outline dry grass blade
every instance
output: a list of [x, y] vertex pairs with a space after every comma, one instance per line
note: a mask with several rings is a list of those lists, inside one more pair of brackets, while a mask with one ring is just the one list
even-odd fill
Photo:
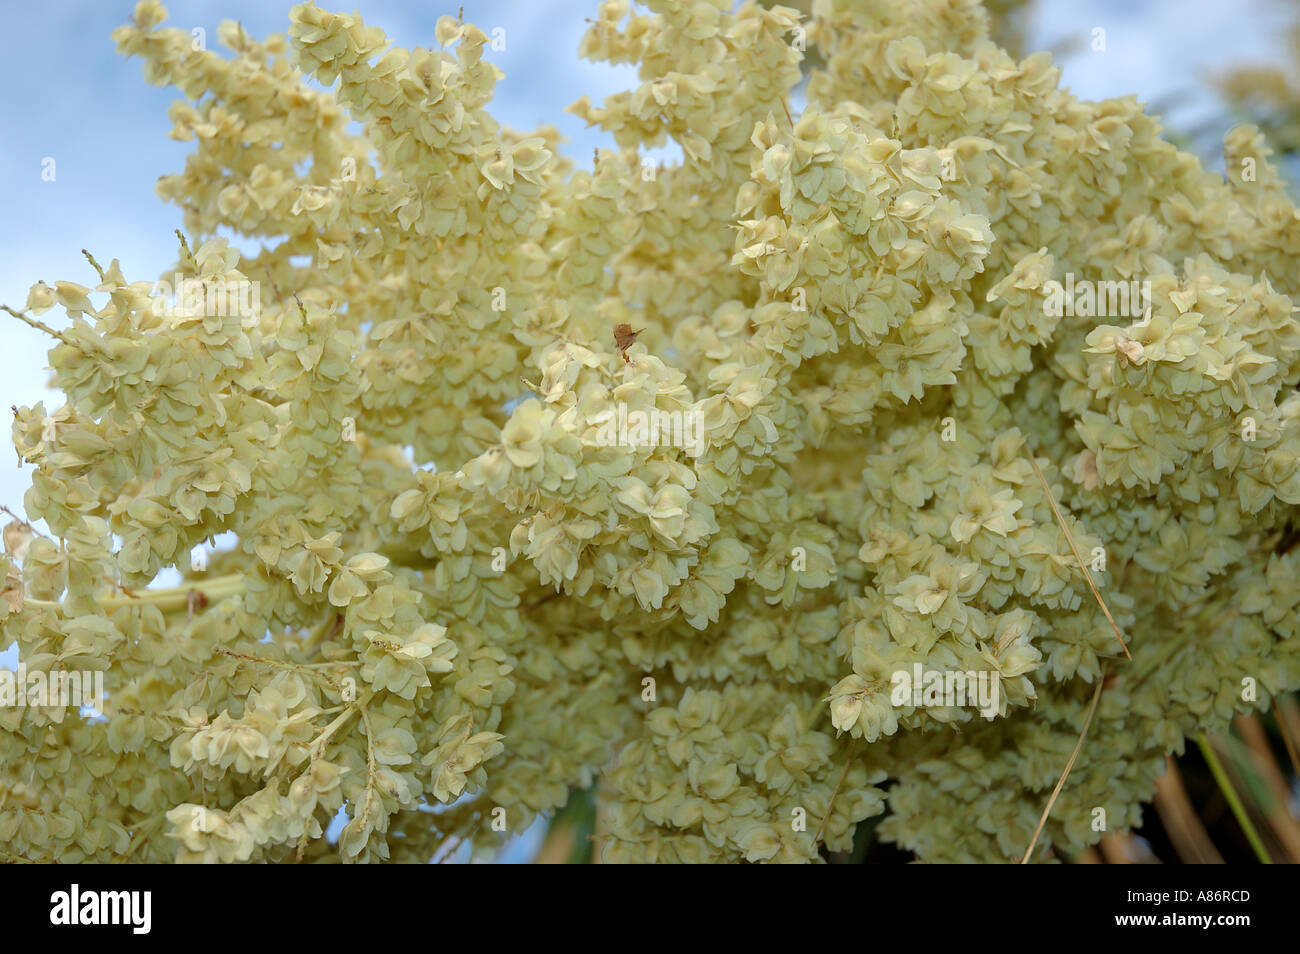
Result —
[[1300, 756], [1297, 752], [1295, 737], [1297, 733], [1295, 729], [1300, 720], [1297, 716], [1295, 701], [1289, 697], [1285, 697], [1275, 705], [1274, 711], [1277, 724], [1289, 757], [1294, 774], [1300, 779]]
[[1258, 805], [1292, 864], [1300, 863], [1300, 827], [1288, 810], [1288, 792], [1287, 783], [1277, 762], [1263, 726], [1256, 715], [1238, 715], [1234, 722], [1239, 733], [1247, 748], [1247, 753], [1255, 769], [1267, 787], [1269, 795], [1268, 804]]
[[1097, 679], [1097, 684], [1087, 711], [1084, 724], [1081, 730], [1074, 749], [1043, 811], [1028, 847], [1020, 863], [1027, 864], [1030, 858], [1057, 798], [1064, 785], [1081, 749], [1092, 722], [1105, 681], [1104, 669]]
[[1272, 864], [1272, 860], [1249, 815], [1215, 750], [1211, 741], [1204, 733], [1197, 733], [1196, 740], [1203, 756], [1232, 813], [1256, 856], [1261, 864]]
[[1156, 778], [1156, 794], [1154, 803], [1166, 831], [1181, 861], [1192, 864], [1224, 864], [1223, 859], [1200, 820], [1188, 796], [1176, 763], [1172, 757], [1166, 757], [1166, 772]]
[[1082, 557], [1072, 534], [1067, 525], [1048, 484], [1032, 453], [1029, 453], [1028, 459], [1047, 497], [1052, 510], [1067, 539], [1072, 552], [1096, 600], [1113, 629], [1125, 655], [1131, 662], [1132, 658], [1120, 630], [1092, 578]]

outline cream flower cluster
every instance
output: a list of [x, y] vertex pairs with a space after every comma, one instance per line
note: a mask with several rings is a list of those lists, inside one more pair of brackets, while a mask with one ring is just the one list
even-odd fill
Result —
[[[465, 842], [485, 854], [581, 789], [597, 786], [605, 861], [800, 862], [850, 847], [860, 822], [926, 861], [1016, 860], [1025, 850], [1102, 681], [1094, 723], [1033, 855], [1045, 861], [1097, 841], [1096, 808], [1114, 831], [1137, 823], [1168, 751], [1300, 682], [1300, 590], [1292, 548], [1300, 485], [1300, 324], [1293, 318], [1300, 222], [1256, 130], [1229, 133], [1227, 179], [1174, 148], [1132, 97], [1087, 104], [1062, 91], [1049, 57], [1014, 59], [991, 40], [989, 17], [975, 2], [813, 0], [810, 13], [718, 0], [606, 0], [581, 45], [584, 56], [639, 67], [635, 90], [570, 109], [615, 138], [587, 172], [560, 156], [554, 127], [516, 134], [487, 112], [499, 74], [482, 29], [444, 16], [432, 48], [400, 49], [358, 18], [295, 6], [288, 35], [257, 42], [231, 22], [218, 33], [230, 56], [196, 48], [150, 0], [113, 37], [154, 82], [180, 88], [172, 136], [195, 144], [184, 171], [157, 186], [185, 215], [177, 271], [206, 285], [260, 284], [260, 308], [243, 315], [187, 304], [159, 310], [155, 285], [97, 265], [99, 285], [36, 284], [18, 317], [56, 337], [49, 359], [66, 405], [17, 409], [13, 444], [36, 469], [24, 506], [51, 534], [15, 522], [5, 532], [0, 648], [15, 645], [28, 670], [102, 670], [105, 711], [0, 707], [0, 842], [7, 857], [69, 861], [426, 861]], [[996, 674], [994, 710], [893, 698], [892, 675], [915, 669]], [[1150, 282], [1149, 309], [1125, 316], [1048, 308], [1049, 285], [1073, 274], [1094, 282]], [[618, 414], [690, 423], [699, 445], [607, 439]], [[682, 162], [656, 166], [641, 151], [673, 140]], [[808, 43], [807, 107], [790, 114]], [[223, 229], [261, 242], [256, 255], [229, 247]], [[149, 588], [168, 566], [184, 573], [182, 586]]]

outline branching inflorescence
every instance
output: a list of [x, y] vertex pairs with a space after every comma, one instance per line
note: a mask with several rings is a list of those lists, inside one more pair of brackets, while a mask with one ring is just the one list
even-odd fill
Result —
[[[233, 58], [200, 49], [150, 0], [113, 37], [153, 83], [177, 86], [173, 136], [197, 143], [184, 171], [157, 186], [185, 215], [174, 300], [108, 266], [97, 287], [37, 284], [19, 315], [58, 336], [49, 359], [66, 405], [16, 409], [14, 446], [36, 468], [24, 508], [50, 535], [15, 522], [5, 536], [2, 648], [16, 643], [27, 671], [102, 671], [102, 715], [61, 706], [0, 707], [0, 839], [13, 857], [70, 861], [424, 861], [461, 840], [483, 853], [599, 779], [604, 861], [808, 861], [850, 846], [857, 823], [885, 812], [876, 833], [928, 861], [1020, 860], [1088, 718], [1092, 723], [1031, 855], [1045, 861], [1137, 823], [1168, 751], [1300, 684], [1299, 594], [1290, 528], [1300, 499], [1300, 327], [1292, 316], [1300, 227], [1261, 135], [1245, 126], [1228, 134], [1226, 179], [1168, 143], [1135, 99], [1076, 101], [1045, 54], [1016, 61], [990, 41], [987, 14], [972, 0], [815, 0], [811, 14], [718, 0], [606, 1], [581, 53], [640, 68], [637, 89], [571, 110], [615, 137], [587, 172], [558, 155], [555, 128], [517, 135], [486, 111], [500, 72], [484, 58], [488, 35], [450, 16], [437, 21], [437, 49], [397, 49], [357, 18], [296, 6], [288, 36], [257, 43], [233, 22], [219, 32]], [[898, 673], [986, 674], [996, 691], [981, 708], [952, 702], [924, 678], [900, 695]], [[802, 111], [790, 109], [806, 43], [818, 52]], [[257, 307], [223, 308], [208, 291], [258, 287]], [[660, 167], [641, 154], [671, 139], [684, 159]], [[262, 243], [258, 255], [229, 248], [222, 228]], [[148, 588], [167, 567], [183, 571], [183, 586]], [[36, 318], [57, 305], [71, 321], [56, 331]], [[335, 845], [322, 832], [340, 809], [349, 818]]]

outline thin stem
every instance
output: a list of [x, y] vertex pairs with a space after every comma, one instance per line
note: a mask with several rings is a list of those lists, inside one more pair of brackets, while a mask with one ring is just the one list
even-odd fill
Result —
[[1106, 675], [1104, 671], [1097, 677], [1097, 684], [1087, 711], [1084, 724], [1078, 738], [1074, 749], [1056, 785], [1040, 818], [1029, 845], [1020, 863], [1027, 864], [1058, 796], [1079, 754], [1092, 722], [1105, 681]]
[[198, 268], [197, 263], [193, 254], [190, 249], [187, 239], [180, 229], [175, 229], [173, 233], [177, 236], [180, 245], [185, 254], [188, 258], [192, 268], [197, 274]]
[[[180, 586], [141, 591], [133, 596], [127, 595], [106, 596], [97, 601], [104, 609], [109, 610], [131, 605], [153, 605], [165, 612], [187, 608], [190, 592], [199, 592], [211, 602], [241, 593], [244, 589], [244, 580], [242, 574], [230, 574], [203, 581], [186, 583]], [[62, 602], [27, 599], [24, 604], [43, 608], [64, 609]]]
[[0, 511], [10, 516], [17, 522], [38, 536], [49, 539], [46, 535], [42, 533], [28, 521], [20, 516], [7, 506], [0, 504]]
[[15, 310], [6, 305], [0, 305], [0, 309], [19, 319], [31, 327], [41, 331], [65, 344], [70, 344], [63, 333], [54, 329], [40, 321], [34, 318], [29, 317], [23, 313]]
[[215, 649], [217, 654], [231, 657], [289, 671], [323, 683], [331, 688], [338, 688], [338, 684], [326, 675], [312, 671], [311, 667], [295, 663], [283, 661], [241, 653], [221, 647]]
[[1209, 740], [1203, 733], [1197, 733], [1196, 740], [1204, 758], [1253, 850], [1261, 864], [1272, 864], [1272, 860], [1268, 854], [1258, 833], [1248, 815], [1236, 791], [1231, 784], [1223, 767]]
[[1119, 628], [1094, 582], [1082, 557], [1072, 534], [1067, 525], [1047, 482], [1032, 453], [1028, 453], [1028, 459], [1044, 491], [1053, 512], [1065, 535], [1071, 550], [1096, 600], [1113, 629], [1125, 656], [1132, 662], [1132, 657], [1124, 640]]
[[821, 837], [825, 825], [831, 813], [834, 801], [846, 777], [855, 753], [859, 738], [854, 738], [850, 746], [844, 767], [828, 801], [826, 812], [820, 822], [813, 840], [815, 848]]
[[350, 705], [328, 725], [321, 730], [321, 735], [310, 745], [311, 759], [316, 759], [323, 753], [325, 745], [328, 741], [341, 727], [347, 723], [358, 710], [356, 706]]
[[370, 810], [374, 799], [375, 779], [378, 771], [377, 762], [374, 751], [374, 733], [366, 703], [371, 698], [368, 694], [365, 699], [356, 701], [355, 705], [361, 715], [366, 738], [367, 779], [364, 794], [364, 803], [360, 808], [358, 818], [366, 819], [365, 823], [369, 825]]
[[105, 282], [105, 275], [104, 271], [89, 251], [83, 248], [81, 251], [84, 257], [88, 260], [99, 276], [101, 283]]

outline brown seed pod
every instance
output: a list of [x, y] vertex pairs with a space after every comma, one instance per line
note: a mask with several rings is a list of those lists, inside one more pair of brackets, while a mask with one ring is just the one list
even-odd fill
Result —
[[628, 361], [626, 354], [627, 349], [631, 347], [644, 329], [634, 331], [628, 323], [620, 323], [614, 327], [613, 331], [617, 348], [624, 361]]

